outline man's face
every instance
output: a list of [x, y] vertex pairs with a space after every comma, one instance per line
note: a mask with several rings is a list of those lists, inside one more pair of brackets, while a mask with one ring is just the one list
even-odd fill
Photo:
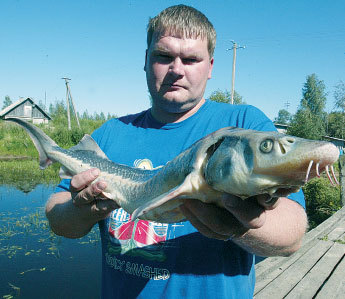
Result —
[[210, 59], [207, 46], [207, 40], [183, 38], [175, 36], [154, 34], [151, 44], [146, 55], [145, 68], [148, 86], [153, 101], [152, 106], [153, 116], [157, 113], [183, 113], [193, 108], [202, 100], [207, 81], [211, 76], [214, 58]]

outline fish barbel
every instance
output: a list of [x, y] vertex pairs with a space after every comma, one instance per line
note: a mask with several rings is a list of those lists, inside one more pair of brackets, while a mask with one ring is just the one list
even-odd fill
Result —
[[5, 119], [14, 122], [23, 127], [29, 134], [39, 153], [39, 163], [42, 170], [54, 162], [60, 162], [62, 171], [61, 178], [69, 178], [83, 171], [93, 168], [98, 168], [101, 172], [97, 180], [103, 180], [108, 184], [103, 193], [106, 197], [113, 200], [128, 213], [132, 214], [132, 220], [138, 218], [164, 223], [180, 222], [185, 219], [179, 208], [184, 198], [194, 198], [206, 203], [213, 203], [222, 207], [221, 195], [225, 192], [238, 196], [244, 199], [259, 194], [268, 194], [273, 197], [285, 196], [291, 193], [296, 192], [311, 178], [319, 176], [324, 170], [332, 184], [338, 184], [332, 164], [339, 158], [339, 152], [336, 146], [328, 142], [303, 139], [275, 132], [263, 132], [230, 127], [223, 128], [199, 140], [172, 160], [162, 167], [151, 170], [135, 168], [115, 163], [109, 160], [90, 135], [85, 135], [79, 144], [69, 149], [62, 149], [39, 128], [23, 120], [15, 118]]

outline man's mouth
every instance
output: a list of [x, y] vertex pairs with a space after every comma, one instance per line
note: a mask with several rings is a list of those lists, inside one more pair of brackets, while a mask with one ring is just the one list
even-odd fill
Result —
[[185, 89], [185, 87], [179, 84], [173, 83], [169, 84], [163, 84], [169, 89], [175, 90], [180, 89]]

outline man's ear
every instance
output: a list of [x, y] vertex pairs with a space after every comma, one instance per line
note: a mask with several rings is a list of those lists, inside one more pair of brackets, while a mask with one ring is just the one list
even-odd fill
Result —
[[212, 73], [214, 62], [214, 58], [212, 57], [210, 61], [210, 69], [209, 70], [208, 79], [211, 79], [212, 75]]
[[145, 61], [144, 68], [143, 68], [146, 73], [147, 58], [148, 52], [148, 51], [147, 49], [145, 52]]

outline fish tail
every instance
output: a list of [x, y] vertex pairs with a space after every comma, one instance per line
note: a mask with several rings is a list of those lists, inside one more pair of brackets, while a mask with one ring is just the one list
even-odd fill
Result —
[[56, 148], [57, 144], [40, 129], [34, 125], [21, 119], [17, 118], [7, 118], [4, 120], [15, 122], [27, 131], [35, 146], [39, 154], [39, 164], [41, 169], [44, 169], [54, 162], [50, 159], [48, 152], [55, 146]]

